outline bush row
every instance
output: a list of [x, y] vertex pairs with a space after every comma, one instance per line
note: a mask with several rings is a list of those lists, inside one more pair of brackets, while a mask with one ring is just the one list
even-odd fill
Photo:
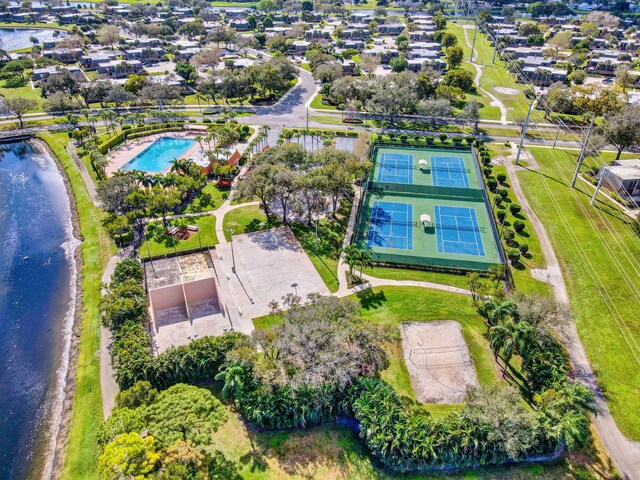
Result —
[[179, 131], [183, 129], [182, 123], [160, 123], [156, 124], [152, 124], [139, 127], [125, 129], [123, 125], [123, 131], [98, 146], [99, 151], [103, 154], [105, 154], [110, 150], [124, 141], [129, 138], [137, 138], [154, 133], [160, 133], [166, 131]]

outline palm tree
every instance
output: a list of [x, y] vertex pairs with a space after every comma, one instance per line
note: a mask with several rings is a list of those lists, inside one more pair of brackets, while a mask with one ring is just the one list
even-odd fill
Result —
[[349, 266], [349, 278], [353, 277], [353, 270], [355, 266], [358, 262], [359, 254], [359, 249], [354, 245], [349, 245], [341, 249], [344, 255], [344, 259], [345, 263]]
[[286, 140], [287, 143], [291, 143], [290, 142], [293, 136], [293, 132], [291, 130], [287, 129], [286, 129], [282, 131], [281, 135], [284, 140]]
[[488, 336], [491, 347], [493, 349], [495, 357], [501, 356], [504, 360], [503, 375], [506, 375], [506, 368], [510, 360], [514, 353], [525, 355], [534, 341], [534, 327], [527, 322], [519, 322], [515, 321], [510, 316], [507, 319], [502, 321], [498, 324], [491, 327], [488, 332]]
[[496, 325], [502, 320], [508, 317], [517, 317], [517, 306], [515, 303], [508, 301], [502, 301], [494, 297], [492, 297], [487, 300], [481, 301], [478, 306], [478, 311], [489, 327]]
[[224, 383], [221, 393], [223, 397], [227, 400], [233, 397], [237, 398], [241, 393], [245, 383], [246, 375], [245, 369], [238, 362], [224, 366], [222, 369], [214, 378], [219, 381], [223, 381]]
[[363, 250], [358, 250], [357, 259], [357, 263], [360, 267], [360, 276], [362, 279], [364, 268], [370, 267], [373, 265], [371, 253], [367, 251]]
[[184, 160], [176, 158], [174, 158], [174, 159], [170, 161], [170, 172], [175, 173], [181, 173], [185, 171], [185, 164]]

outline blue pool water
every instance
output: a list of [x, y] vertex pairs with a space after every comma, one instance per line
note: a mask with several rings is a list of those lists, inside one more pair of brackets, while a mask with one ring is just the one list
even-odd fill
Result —
[[182, 155], [192, 146], [196, 143], [195, 140], [187, 138], [179, 138], [161, 137], [131, 160], [121, 167], [122, 170], [137, 170], [152, 173], [160, 173], [168, 168], [172, 160], [178, 158]]

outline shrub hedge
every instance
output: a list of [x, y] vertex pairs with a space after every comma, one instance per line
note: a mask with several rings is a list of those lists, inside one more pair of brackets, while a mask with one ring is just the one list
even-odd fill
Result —
[[104, 154], [127, 139], [139, 138], [151, 134], [160, 133], [170, 131], [179, 131], [183, 130], [183, 125], [176, 123], [157, 123], [134, 128], [129, 125], [129, 129], [124, 128], [127, 125], [123, 125], [123, 129], [122, 132], [102, 143], [98, 147], [99, 151]]

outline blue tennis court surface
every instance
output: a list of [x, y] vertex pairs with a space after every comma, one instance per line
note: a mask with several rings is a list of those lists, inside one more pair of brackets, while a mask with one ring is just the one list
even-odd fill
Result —
[[433, 183], [434, 186], [452, 187], [469, 188], [470, 184], [467, 174], [467, 169], [463, 158], [457, 157], [431, 156], [431, 164]]
[[378, 182], [386, 182], [408, 184], [412, 184], [413, 180], [413, 155], [408, 154], [382, 153], [379, 158]]
[[463, 207], [435, 206], [435, 222], [437, 238], [437, 247], [439, 252], [448, 253], [481, 256], [485, 255], [483, 244], [477, 219], [475, 209]]
[[369, 247], [375, 246], [379, 247], [412, 250], [412, 204], [391, 202], [374, 201], [373, 204], [367, 242]]

